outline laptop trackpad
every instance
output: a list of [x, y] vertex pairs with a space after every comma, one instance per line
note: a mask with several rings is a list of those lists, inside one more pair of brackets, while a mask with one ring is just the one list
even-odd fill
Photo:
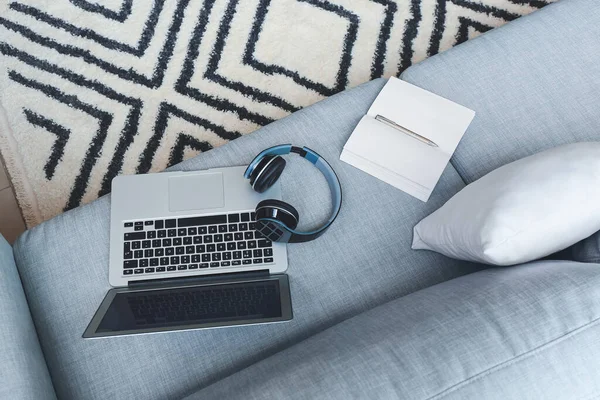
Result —
[[169, 210], [173, 212], [191, 210], [198, 210], [220, 208], [224, 206], [224, 198], [223, 177], [221, 172], [205, 173], [196, 175], [169, 177]]

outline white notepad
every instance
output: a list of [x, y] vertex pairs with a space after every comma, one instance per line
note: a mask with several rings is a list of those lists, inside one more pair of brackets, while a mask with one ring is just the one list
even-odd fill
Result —
[[[345, 162], [370, 174], [423, 201], [427, 201], [458, 144], [475, 115], [474, 111], [413, 85], [392, 77], [384, 87], [343, 148], [340, 159]], [[375, 118], [379, 115], [402, 127], [397, 129]], [[433, 146], [406, 133], [406, 129], [439, 146]]]

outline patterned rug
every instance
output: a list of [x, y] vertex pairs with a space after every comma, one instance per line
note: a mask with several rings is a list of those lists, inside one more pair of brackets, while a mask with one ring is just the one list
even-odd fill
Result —
[[117, 175], [161, 171], [168, 166], [218, 146], [335, 93], [378, 77], [397, 75], [412, 64], [541, 7], [553, 0], [135, 0], [2, 0], [0, 11], [0, 149], [29, 227], [109, 192], [112, 178]]

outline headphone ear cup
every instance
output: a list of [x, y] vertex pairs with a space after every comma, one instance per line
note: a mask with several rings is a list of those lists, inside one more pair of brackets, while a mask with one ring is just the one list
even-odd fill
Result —
[[257, 221], [267, 218], [279, 221], [289, 228], [294, 230], [297, 226], [299, 221], [299, 213], [293, 206], [283, 201], [272, 199], [269, 199], [259, 202], [256, 208], [256, 217]]
[[280, 177], [286, 165], [286, 161], [280, 156], [265, 156], [258, 164], [254, 171], [251, 173], [250, 182], [254, 190], [259, 193], [262, 193], [271, 187]]

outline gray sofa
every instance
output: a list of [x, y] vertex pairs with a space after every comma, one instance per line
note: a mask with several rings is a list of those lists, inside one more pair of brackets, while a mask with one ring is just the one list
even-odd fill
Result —
[[[287, 323], [83, 341], [81, 334], [109, 288], [107, 272], [110, 196], [66, 213], [24, 233], [12, 247], [0, 242], [0, 399], [172, 399], [353, 398], [498, 398], [594, 398], [600, 395], [600, 265], [546, 260], [508, 268], [494, 268], [453, 260], [431, 252], [410, 250], [413, 226], [466, 185], [502, 164], [562, 143], [600, 139], [600, 8], [595, 0], [563, 0], [412, 67], [401, 78], [478, 111], [475, 118], [427, 204], [339, 161], [340, 149], [385, 82], [379, 79], [339, 94], [246, 136], [173, 167], [181, 171], [245, 164], [262, 149], [275, 144], [289, 142], [314, 148], [333, 164], [344, 189], [344, 205], [335, 225], [318, 241], [289, 246], [289, 272], [295, 319]], [[297, 205], [306, 228], [327, 217], [328, 189], [322, 177], [301, 160], [292, 159], [282, 179], [283, 199]]]

